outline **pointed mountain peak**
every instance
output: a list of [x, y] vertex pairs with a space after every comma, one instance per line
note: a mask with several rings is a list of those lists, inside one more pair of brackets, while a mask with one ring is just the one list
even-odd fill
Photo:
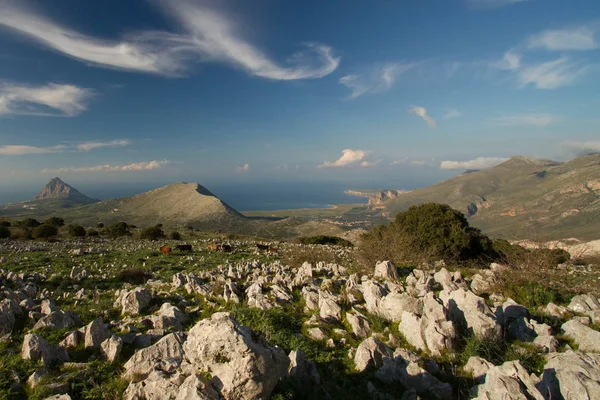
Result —
[[59, 177], [55, 177], [48, 182], [44, 187], [41, 192], [37, 195], [35, 200], [38, 200], [54, 198], [67, 199], [83, 203], [90, 203], [96, 201], [86, 196], [81, 193], [76, 189], [62, 181]]

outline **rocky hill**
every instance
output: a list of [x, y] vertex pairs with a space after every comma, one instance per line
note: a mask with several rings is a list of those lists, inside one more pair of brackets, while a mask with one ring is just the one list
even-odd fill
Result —
[[435, 202], [446, 203], [469, 216], [471, 224], [494, 236], [518, 239], [523, 238], [545, 240], [557, 240], [574, 237], [585, 240], [597, 239], [600, 226], [600, 153], [577, 158], [564, 163], [516, 156], [495, 167], [458, 176], [429, 187], [408, 192], [382, 203], [385, 214], [392, 216], [414, 205], [426, 202]]
[[83, 224], [94, 224], [98, 222], [108, 223], [122, 221], [143, 226], [160, 223], [167, 224], [184, 224], [199, 229], [219, 229], [226, 230], [235, 225], [244, 225], [248, 223], [248, 219], [229, 206], [204, 187], [196, 183], [186, 183], [182, 182], [169, 185], [130, 197], [107, 200], [79, 208], [66, 216]]
[[64, 199], [69, 200], [75, 203], [87, 204], [96, 202], [97, 201], [86, 196], [73, 187], [67, 184], [57, 177], [55, 177], [49, 181], [36, 197], [35, 200], [52, 199]]
[[34, 200], [19, 202], [6, 205], [0, 205], [0, 217], [31, 216], [46, 217], [55, 213], [64, 211], [64, 210], [94, 203], [98, 201], [83, 194], [73, 187], [67, 184], [56, 176], [47, 183]]

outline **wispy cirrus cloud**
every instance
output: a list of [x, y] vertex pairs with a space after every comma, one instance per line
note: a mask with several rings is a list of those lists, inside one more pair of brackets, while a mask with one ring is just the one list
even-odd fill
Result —
[[[360, 150], [345, 149], [341, 151], [343, 153], [341, 157], [335, 161], [332, 162], [326, 161], [322, 164], [318, 166], [318, 168], [341, 167], [349, 166], [358, 164], [364, 160], [371, 152], [370, 151]], [[369, 166], [367, 165], [361, 165], [364, 166]]]
[[446, 119], [460, 118], [463, 114], [459, 111], [455, 109], [451, 109], [445, 114], [443, 118]]
[[104, 141], [94, 141], [71, 143], [67, 143], [51, 146], [42, 147], [26, 145], [10, 145], [0, 146], [0, 155], [10, 155], [14, 156], [23, 155], [29, 155], [44, 154], [64, 152], [86, 152], [102, 148], [123, 147], [130, 145], [132, 141], [125, 139], [118, 139], [120, 140]]
[[244, 164], [244, 165], [237, 168], [236, 168], [235, 172], [239, 173], [246, 172], [250, 170], [250, 165], [248, 164]]
[[438, 127], [438, 123], [430, 116], [428, 114], [426, 108], [419, 106], [414, 106], [409, 109], [409, 112], [421, 118], [426, 122], [429, 127]]
[[96, 66], [170, 76], [179, 76], [185, 74], [194, 62], [217, 62], [229, 64], [245, 70], [252, 75], [275, 80], [288, 80], [320, 78], [334, 71], [339, 66], [340, 58], [333, 55], [332, 48], [323, 44], [311, 43], [305, 45], [305, 50], [294, 54], [283, 64], [279, 64], [246, 39], [240, 25], [236, 23], [224, 13], [203, 3], [188, 0], [168, 1], [156, 1], [160, 8], [177, 22], [183, 30], [179, 32], [149, 31], [134, 33], [125, 36], [120, 40], [109, 40], [93, 37], [63, 26], [25, 7], [20, 3], [13, 0], [8, 0], [0, 5], [0, 24], [18, 32], [58, 52]]
[[117, 172], [140, 171], [148, 171], [158, 169], [170, 164], [170, 162], [166, 160], [152, 160], [154, 161], [133, 163], [120, 166], [107, 164], [103, 165], [79, 167], [65, 167], [54, 169], [44, 169], [39, 172], [46, 174], [58, 174], [70, 172], [74, 172], [78, 173], [85, 172]]
[[388, 63], [371, 67], [368, 71], [358, 74], [347, 75], [340, 78], [339, 83], [350, 89], [352, 93], [346, 99], [351, 100], [359, 97], [365, 94], [372, 93], [379, 93], [391, 89], [395, 83], [399, 75], [414, 68], [419, 63], [399, 62], [397, 63]]
[[78, 87], [74, 85], [50, 83], [42, 86], [33, 86], [9, 82], [2, 82], [0, 85], [0, 115], [22, 115], [45, 116], [63, 116], [70, 117], [78, 115], [86, 110], [89, 99], [94, 96], [94, 91], [90, 89]]
[[543, 49], [553, 51], [578, 51], [593, 50], [599, 47], [595, 37], [596, 33], [594, 29], [587, 27], [578, 27], [580, 28], [556, 30], [547, 30], [531, 36], [527, 41], [527, 47], [531, 49]]
[[537, 114], [526, 114], [506, 116], [494, 118], [491, 121], [493, 125], [502, 126], [529, 126], [544, 127], [557, 122], [561, 119], [559, 116], [548, 114], [544, 114], [541, 113]]
[[564, 149], [568, 156], [575, 157], [600, 152], [600, 141], [570, 141], [563, 143], [561, 147]]
[[466, 0], [467, 4], [468, 5], [473, 8], [483, 9], [496, 8], [523, 2], [531, 0]]
[[508, 160], [508, 158], [496, 157], [478, 157], [472, 160], [464, 161], [442, 161], [440, 164], [440, 169], [449, 170], [478, 170], [493, 167], [502, 163]]

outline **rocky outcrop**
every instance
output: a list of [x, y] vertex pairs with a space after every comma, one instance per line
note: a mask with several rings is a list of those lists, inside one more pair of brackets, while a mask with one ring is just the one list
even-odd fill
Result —
[[519, 399], [546, 400], [547, 396], [547, 389], [541, 384], [541, 380], [536, 376], [528, 373], [519, 361], [511, 361], [489, 369], [485, 378], [485, 383], [475, 388], [476, 396], [476, 400], [500, 400]]
[[250, 329], [241, 325], [228, 313], [215, 313], [210, 318], [198, 322], [189, 332], [187, 341], [183, 345], [187, 362], [196, 370], [206, 371], [214, 377], [210, 382], [224, 398], [268, 398], [280, 378], [286, 375], [289, 363], [287, 355], [279, 347], [272, 347], [265, 343], [255, 340]]
[[440, 292], [440, 298], [448, 311], [448, 315], [454, 323], [467, 329], [473, 334], [479, 338], [492, 337], [497, 337], [501, 335], [501, 327], [493, 313], [483, 298], [477, 296], [470, 291], [466, 291], [461, 288], [452, 292], [444, 291]]
[[44, 365], [48, 365], [56, 363], [61, 363], [69, 361], [69, 355], [63, 347], [50, 344], [48, 341], [37, 334], [27, 334], [24, 338], [21, 353], [22, 359], [36, 361], [41, 361]]
[[570, 350], [563, 353], [556, 353], [547, 355], [547, 360], [542, 377], [543, 386], [548, 388], [551, 399], [561, 400], [576, 399], [585, 399], [596, 400], [600, 399], [600, 355], [596, 354], [588, 354], [577, 351], [577, 352]]
[[159, 370], [168, 373], [173, 371], [179, 367], [184, 357], [183, 345], [186, 336], [181, 333], [174, 333], [165, 336], [153, 345], [137, 351], [127, 362], [124, 366], [124, 377], [130, 379], [134, 377], [147, 377], [152, 371]]
[[152, 293], [146, 288], [139, 287], [130, 291], [124, 290], [117, 293], [117, 297], [114, 304], [114, 308], [121, 308], [123, 314], [134, 315], [138, 315], [149, 306], [152, 299]]
[[579, 349], [585, 351], [600, 352], [600, 333], [589, 327], [584, 325], [577, 320], [573, 319], [563, 324], [561, 328], [565, 335], [573, 339], [575, 343], [579, 346]]
[[378, 340], [371, 337], [360, 343], [354, 357], [355, 366], [358, 371], [361, 372], [365, 371], [371, 368], [377, 368], [382, 366], [384, 359], [392, 357], [393, 352], [389, 347]]

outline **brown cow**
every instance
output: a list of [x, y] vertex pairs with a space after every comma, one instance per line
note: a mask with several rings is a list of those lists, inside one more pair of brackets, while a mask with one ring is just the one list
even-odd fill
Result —
[[162, 246], [161, 248], [160, 246], [160, 250], [164, 256], [165, 255], [171, 254], [172, 250], [172, 248], [168, 246]]
[[211, 251], [218, 251], [220, 247], [218, 244], [209, 244], [208, 246], [208, 250]]

